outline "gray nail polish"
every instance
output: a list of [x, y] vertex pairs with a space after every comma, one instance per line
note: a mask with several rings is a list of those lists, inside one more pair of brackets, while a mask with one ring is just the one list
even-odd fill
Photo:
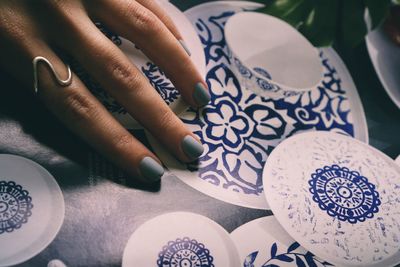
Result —
[[143, 158], [139, 165], [140, 171], [143, 177], [148, 179], [151, 181], [156, 181], [160, 180], [160, 179], [164, 173], [164, 168], [157, 162], [152, 158], [150, 157], [146, 157], [144, 158]]
[[193, 94], [193, 98], [198, 105], [201, 106], [205, 106], [210, 100], [210, 95], [207, 90], [202, 83], [197, 83], [195, 86], [195, 88]]
[[189, 159], [194, 160], [200, 157], [204, 151], [204, 149], [201, 143], [200, 143], [190, 135], [188, 135], [184, 137], [182, 141], [182, 148], [184, 152], [188, 157]]
[[185, 42], [182, 40], [178, 40], [181, 45], [184, 49], [190, 58], [191, 54], [191, 53]]

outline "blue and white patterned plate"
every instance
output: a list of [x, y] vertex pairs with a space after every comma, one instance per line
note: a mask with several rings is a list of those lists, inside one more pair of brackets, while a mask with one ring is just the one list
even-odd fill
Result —
[[239, 266], [239, 259], [236, 248], [226, 230], [213, 221], [203, 216], [197, 214], [185, 212], [174, 212], [158, 216], [146, 222], [135, 231], [130, 238], [126, 246], [123, 257], [122, 267], [143, 266], [172, 267], [188, 267], [192, 266], [205, 267], [234, 266]]
[[391, 159], [379, 151], [353, 138], [340, 134], [321, 131], [298, 134], [284, 141], [272, 152], [264, 169], [263, 179], [267, 201], [280, 224], [292, 237], [304, 247], [316, 255], [332, 263], [342, 266], [391, 266], [400, 263], [400, 167]]
[[261, 6], [255, 3], [236, 1], [234, 2], [223, 1], [199, 5], [185, 12], [200, 37], [206, 57], [206, 79], [211, 91], [211, 103], [198, 111], [190, 109], [180, 116], [185, 123], [203, 142], [205, 151], [199, 162], [187, 165], [180, 164], [169, 154], [161, 148], [153, 138], [149, 137], [151, 144], [160, 158], [175, 175], [191, 186], [204, 193], [221, 200], [247, 207], [264, 209], [268, 208], [263, 192], [262, 177], [262, 170], [269, 154], [282, 140], [296, 133], [304, 131], [326, 130], [344, 133], [355, 137], [367, 143], [368, 139], [365, 116], [354, 84], [344, 64], [332, 49], [322, 49], [320, 54], [324, 72], [323, 87], [316, 88], [307, 93], [278, 100], [263, 98], [246, 89], [241, 88], [237, 78], [233, 73], [224, 36], [224, 26], [228, 18], [237, 12], [254, 9]]
[[334, 266], [329, 263], [315, 256], [310, 252], [301, 247], [298, 242], [292, 239], [273, 216], [268, 216], [251, 221], [234, 230], [230, 235], [238, 250], [241, 263], [240, 267], [265, 267], [284, 266], [303, 267], [307, 266], [320, 267]]
[[29, 160], [21, 157], [10, 155], [0, 154], [0, 266], [8, 266], [17, 264], [27, 260], [39, 253], [51, 243], [60, 229], [64, 219], [64, 201], [62, 193], [56, 181], [44, 168]]

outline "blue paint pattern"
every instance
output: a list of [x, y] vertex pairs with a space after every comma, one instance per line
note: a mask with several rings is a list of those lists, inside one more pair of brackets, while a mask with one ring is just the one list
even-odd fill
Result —
[[174, 241], [169, 241], [167, 245], [163, 247], [163, 248], [159, 255], [157, 262], [157, 267], [215, 267], [213, 263], [213, 258], [210, 254], [210, 251], [201, 243], [187, 237], [182, 238], [184, 239], [179, 238]]
[[374, 214], [378, 212], [380, 203], [379, 194], [375, 189], [375, 185], [369, 182], [367, 178], [355, 171], [351, 171], [347, 168], [336, 165], [326, 166], [321, 169], [317, 169], [315, 173], [311, 174], [311, 181], [309, 179], [310, 191], [313, 195], [313, 199], [322, 210], [326, 211], [329, 216], [337, 218], [341, 221], [346, 221], [352, 224], [363, 222], [369, 218], [373, 218]]
[[28, 191], [23, 189], [21, 185], [19, 185], [12, 181], [0, 181], [0, 234], [13, 232], [13, 231], [21, 228], [23, 224], [27, 223], [28, 219], [32, 214], [31, 210], [33, 209], [32, 199]]

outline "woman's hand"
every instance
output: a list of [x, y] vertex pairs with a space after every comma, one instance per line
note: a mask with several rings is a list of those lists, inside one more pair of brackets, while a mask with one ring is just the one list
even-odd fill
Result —
[[[100, 32], [93, 22], [100, 22], [117, 34], [133, 42], [154, 62], [162, 69], [180, 91], [185, 101], [195, 108], [205, 105], [210, 98], [205, 83], [181, 45], [182, 37], [170, 19], [153, 0], [34, 0], [0, 0], [0, 67], [25, 84], [27, 88], [33, 92], [33, 71], [32, 60], [38, 56], [46, 57], [53, 65], [57, 74], [64, 80], [68, 77], [66, 65], [55, 52], [61, 50], [67, 53], [80, 63], [91, 76], [139, 122], [149, 131], [181, 161], [192, 161], [199, 157], [203, 150], [198, 140], [173, 113], [142, 74], [116, 46]], [[72, 83], [65, 87], [59, 85], [46, 64], [38, 63], [38, 96], [47, 108], [52, 112], [71, 130], [112, 161], [132, 175], [140, 177], [144, 181], [158, 181], [164, 171], [157, 157], [120, 125], [90, 92], [76, 75], [72, 72]]]

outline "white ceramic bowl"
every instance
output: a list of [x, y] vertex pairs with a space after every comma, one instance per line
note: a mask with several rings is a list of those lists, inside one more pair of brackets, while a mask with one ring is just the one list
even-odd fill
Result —
[[260, 95], [270, 97], [275, 99], [300, 94], [316, 87], [321, 81], [323, 77], [323, 70], [318, 50], [303, 36], [294, 28], [287, 23], [277, 18], [264, 14], [253, 12], [242, 12], [232, 16], [227, 22], [225, 29], [225, 36], [228, 47], [230, 51], [230, 58], [237, 76], [241, 85], [255, 92]]

